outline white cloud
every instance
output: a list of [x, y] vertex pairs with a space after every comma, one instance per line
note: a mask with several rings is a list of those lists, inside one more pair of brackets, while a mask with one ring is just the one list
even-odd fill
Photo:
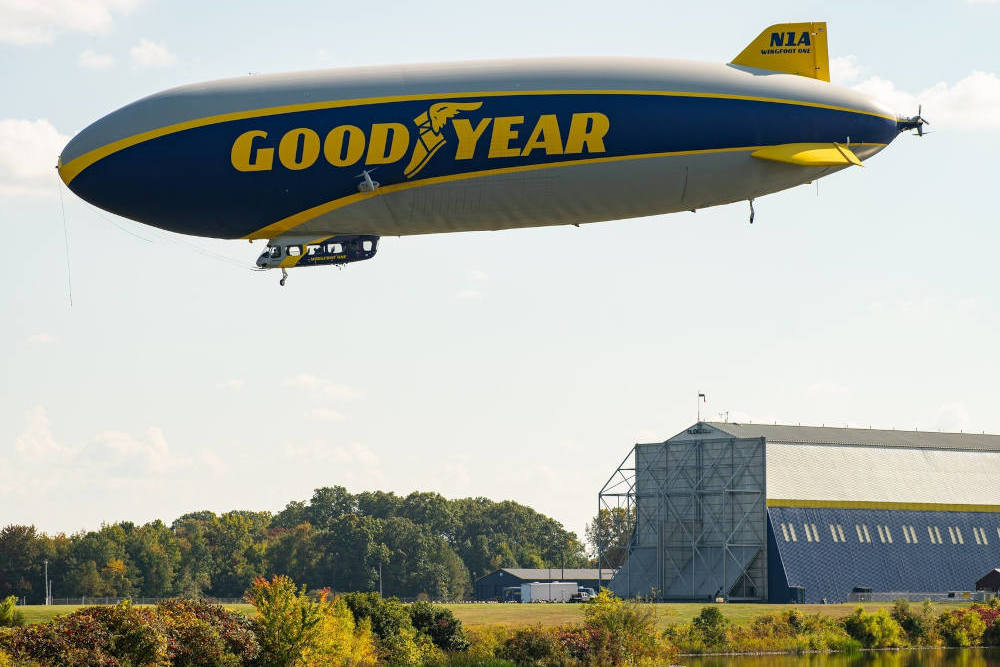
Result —
[[128, 13], [140, 4], [140, 0], [0, 0], [0, 42], [20, 45], [52, 42], [58, 35], [68, 32], [83, 32], [93, 34], [107, 33], [112, 27], [115, 15]]
[[478, 290], [472, 289], [465, 289], [460, 291], [456, 294], [456, 298], [463, 300], [479, 300], [483, 298], [483, 293]]
[[4, 119], [0, 121], [0, 196], [53, 194], [58, 183], [55, 167], [59, 154], [70, 138], [60, 133], [47, 119], [34, 120]]
[[942, 431], [957, 432], [961, 430], [968, 430], [971, 420], [967, 407], [961, 402], [945, 403], [940, 406], [936, 414], [934, 424], [934, 428]]
[[125, 476], [140, 475], [151, 475], [156, 476], [177, 471], [191, 466], [193, 462], [190, 457], [178, 457], [171, 452], [161, 429], [157, 427], [149, 427], [143, 437], [120, 431], [106, 431], [99, 434], [84, 447], [77, 463], [88, 468], [94, 468], [106, 474]]
[[[190, 468], [194, 462], [190, 457], [178, 456], [172, 452], [161, 429], [150, 426], [142, 436], [135, 436], [124, 431], [110, 430], [98, 434], [82, 446], [64, 445], [55, 438], [45, 409], [38, 405], [27, 412], [25, 428], [15, 439], [16, 461], [13, 465], [24, 475], [37, 475], [47, 478], [53, 485], [65, 481], [68, 476], [83, 474], [105, 478], [139, 478], [157, 476]], [[201, 455], [200, 461], [212, 464], [211, 455]]]
[[321, 463], [326, 466], [324, 475], [328, 475], [331, 470], [335, 473], [339, 483], [368, 488], [377, 488], [384, 484], [385, 480], [379, 457], [369, 448], [356, 442], [346, 446], [336, 445], [321, 441], [310, 442], [287, 442], [283, 444], [282, 451], [286, 461], [297, 467], [306, 466], [314, 468]]
[[216, 388], [220, 390], [224, 390], [237, 391], [242, 390], [245, 386], [245, 380], [237, 378], [231, 378], [216, 384]]
[[846, 56], [836, 57], [830, 60], [830, 66], [831, 82], [840, 85], [852, 85], [860, 79], [863, 72], [863, 68], [859, 66], [855, 55], [848, 55]]
[[30, 335], [27, 340], [29, 343], [38, 344], [48, 344], [56, 342], [58, 339], [53, 335], [43, 332]]
[[131, 48], [129, 52], [133, 65], [138, 68], [161, 67], [166, 67], [176, 62], [176, 56], [166, 46], [162, 41], [158, 43], [147, 39], [142, 39], [139, 44]]
[[811, 384], [806, 391], [811, 394], [836, 395], [845, 396], [850, 394], [850, 390], [846, 387], [837, 383], [828, 381], [823, 381]]
[[902, 115], [912, 115], [917, 112], [918, 106], [922, 105], [923, 115], [933, 123], [933, 129], [1000, 130], [1000, 78], [995, 73], [975, 71], [955, 83], [941, 82], [916, 93], [899, 89], [892, 81], [874, 75], [856, 83], [863, 69], [858, 67], [853, 55], [842, 59], [838, 68], [845, 83], [888, 106], [892, 110]]
[[101, 54], [96, 52], [91, 49], [86, 49], [79, 55], [78, 60], [79, 66], [85, 69], [90, 69], [95, 70], [108, 68], [114, 65], [115, 59], [113, 55], [109, 54]]
[[285, 378], [282, 382], [282, 386], [292, 388], [309, 390], [318, 397], [337, 399], [353, 399], [361, 397], [361, 392], [351, 387], [335, 383], [329, 380], [306, 373], [302, 373], [295, 376]]
[[472, 281], [486, 281], [488, 278], [488, 274], [480, 270], [472, 270], [469, 274], [469, 279]]
[[39, 405], [27, 411], [25, 428], [15, 440], [15, 450], [21, 459], [21, 463], [30, 464], [36, 463], [47, 464], [69, 463], [76, 454], [73, 450], [58, 443], [53, 435], [48, 417], [44, 408]]
[[319, 421], [340, 421], [345, 418], [343, 414], [335, 409], [320, 407], [311, 410], [309, 414], [312, 419]]

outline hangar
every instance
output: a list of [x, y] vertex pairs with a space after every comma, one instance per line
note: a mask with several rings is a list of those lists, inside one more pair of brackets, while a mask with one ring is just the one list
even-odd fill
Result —
[[478, 579], [474, 585], [474, 599], [478, 601], [502, 601], [504, 589], [527, 583], [538, 582], [546, 583], [559, 582], [576, 582], [579, 586], [592, 588], [596, 591], [603, 587], [607, 587], [615, 571], [606, 568], [601, 574], [594, 568], [583, 569], [573, 568], [501, 568]]
[[[625, 507], [636, 516], [624, 561], [609, 587], [622, 597], [644, 596], [664, 600], [704, 600], [722, 596], [730, 600], [810, 603], [846, 601], [856, 589], [888, 598], [974, 590], [977, 579], [1000, 563], [1000, 435], [798, 426], [700, 422], [662, 443], [635, 444], [599, 494], [599, 509]], [[599, 544], [599, 565], [610, 566]]]

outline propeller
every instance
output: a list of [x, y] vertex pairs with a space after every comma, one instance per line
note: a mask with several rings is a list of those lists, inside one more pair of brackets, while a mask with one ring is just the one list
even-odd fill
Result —
[[897, 122], [897, 126], [900, 132], [907, 130], [916, 130], [915, 134], [921, 137], [930, 132], [923, 131], [923, 126], [931, 124], [926, 119], [922, 117], [922, 105], [918, 105], [918, 112], [916, 116], [900, 118]]

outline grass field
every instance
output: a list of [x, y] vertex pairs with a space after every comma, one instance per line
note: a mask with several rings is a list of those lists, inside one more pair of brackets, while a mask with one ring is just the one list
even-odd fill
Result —
[[[522, 604], [468, 603], [446, 605], [467, 626], [491, 625], [496, 624], [519, 626], [540, 623], [547, 626], [582, 621], [582, 604]], [[819, 613], [826, 616], [841, 617], [850, 614], [857, 604], [816, 605], [790, 605], [746, 604], [733, 603], [719, 606], [724, 614], [733, 624], [746, 624], [755, 616], [795, 608], [808, 614]], [[687, 623], [700, 612], [706, 603], [678, 603], [674, 604], [655, 604], [660, 628], [677, 623]], [[23, 612], [28, 623], [47, 622], [57, 615], [67, 614], [81, 607], [72, 605], [36, 606], [17, 607]], [[938, 612], [969, 606], [967, 602], [934, 603]], [[230, 609], [249, 614], [253, 613], [252, 606], [245, 604], [224, 605]], [[864, 607], [869, 610], [890, 607], [892, 603], [864, 603]]]
[[[466, 626], [498, 624], [515, 626], [532, 624], [555, 625], [582, 621], [582, 604], [524, 604], [470, 603], [447, 605]], [[849, 615], [856, 607], [858, 603], [829, 605], [733, 604], [718, 605], [726, 617], [734, 624], [746, 624], [754, 617], [769, 613], [796, 608], [808, 614], [820, 613], [825, 616], [840, 617]], [[668, 604], [656, 604], [659, 626], [663, 628], [673, 624], [690, 622], [707, 603], [672, 603]], [[937, 613], [952, 609], [967, 607], [969, 602], [935, 603]], [[891, 607], [892, 603], [866, 603], [862, 605], [868, 610]]]

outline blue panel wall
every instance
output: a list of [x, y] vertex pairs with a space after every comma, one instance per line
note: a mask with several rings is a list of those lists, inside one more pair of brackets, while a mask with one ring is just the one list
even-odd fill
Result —
[[[877, 592], [940, 592], [952, 590], [973, 590], [977, 580], [990, 570], [1000, 566], [1000, 513], [768, 507], [769, 531], [775, 550], [769, 549], [769, 573], [783, 572], [788, 586], [804, 586], [806, 603], [845, 601], [854, 586], [866, 586]], [[962, 544], [953, 544], [948, 527], [961, 530]], [[773, 602], [781, 602], [778, 581], [769, 586]], [[928, 533], [928, 526], [937, 528], [942, 543], [933, 543]], [[913, 526], [916, 540], [907, 543], [903, 526]], [[844, 540], [834, 540], [830, 525], [842, 527]], [[867, 527], [869, 541], [858, 536], [856, 527]], [[888, 542], [884, 526], [889, 526], [892, 542]], [[795, 540], [791, 539], [789, 524], [795, 528]], [[814, 523], [818, 540], [814, 539], [811, 527]], [[883, 537], [879, 535], [878, 526], [883, 526]]]

